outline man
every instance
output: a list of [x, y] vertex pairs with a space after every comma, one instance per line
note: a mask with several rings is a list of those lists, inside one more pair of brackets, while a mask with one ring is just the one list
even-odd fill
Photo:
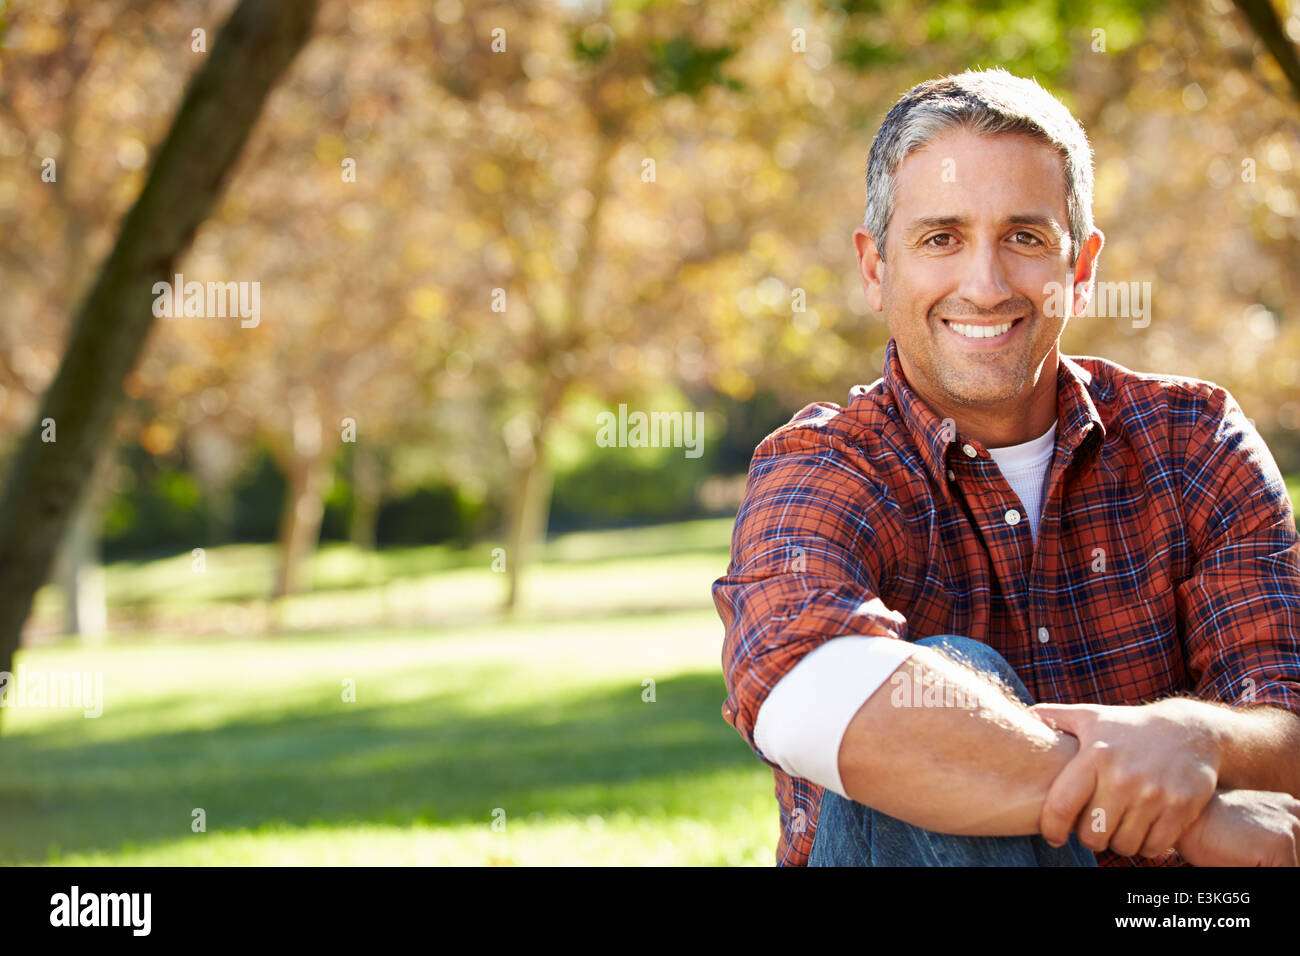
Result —
[[869, 150], [866, 221], [853, 235], [867, 300], [891, 329], [882, 379], [851, 389], [849, 404], [812, 403], [757, 446], [733, 535], [730, 567], [712, 589], [724, 625], [725, 717], [774, 771], [781, 824], [779, 865], [1297, 865], [1300, 816], [1300, 537], [1277, 464], [1230, 392], [1205, 380], [1130, 370], [1100, 357], [1059, 355], [1058, 342], [1069, 317], [1086, 309], [1104, 236], [1092, 223], [1092, 160], [1084, 131], [1063, 105], [1034, 82], [995, 69], [928, 81], [906, 93], [889, 113]]

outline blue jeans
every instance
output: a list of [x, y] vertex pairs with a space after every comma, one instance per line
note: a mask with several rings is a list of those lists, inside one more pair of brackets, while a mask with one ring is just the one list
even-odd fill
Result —
[[[1095, 857], [1072, 833], [1066, 845], [1055, 849], [1039, 835], [1005, 836], [966, 836], [945, 834], [922, 829], [845, 798], [827, 788], [822, 799], [808, 866], [1097, 866]], [[938, 647], [974, 670], [997, 675], [1026, 705], [1034, 702], [1027, 689], [1006, 660], [988, 645], [957, 635], [937, 635], [916, 641], [918, 645]]]

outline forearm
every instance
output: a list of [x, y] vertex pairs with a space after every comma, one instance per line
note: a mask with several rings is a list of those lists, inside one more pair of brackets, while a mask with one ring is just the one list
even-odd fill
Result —
[[[1021, 704], [972, 671], [927, 648], [919, 648], [857, 711], [840, 742], [839, 772], [849, 798], [896, 818], [934, 831], [964, 835], [1021, 835], [1038, 833], [1042, 803], [1053, 780], [1078, 750], [1075, 737], [1053, 730]], [[917, 694], [894, 694], [904, 681], [923, 688], [934, 681], [942, 683], [944, 706], [924, 706]], [[910, 706], [900, 706], [897, 699], [905, 695]]]
[[1222, 760], [1219, 772], [1220, 788], [1281, 792], [1300, 798], [1300, 716], [1279, 707], [1267, 706], [1232, 708], [1196, 701], [1204, 716], [1215, 728], [1220, 744]]

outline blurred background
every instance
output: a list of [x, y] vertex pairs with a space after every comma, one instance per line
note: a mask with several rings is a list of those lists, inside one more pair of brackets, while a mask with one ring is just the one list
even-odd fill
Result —
[[[1095, 147], [1097, 225], [1107, 234], [1098, 279], [1150, 289], [1149, 321], [1082, 315], [1066, 329], [1062, 350], [1226, 385], [1265, 437], [1291, 486], [1300, 469], [1300, 66], [1300, 4], [1191, 0], [1099, 2], [567, 2], [323, 1], [300, 53], [270, 92], [217, 200], [174, 266], [186, 281], [260, 283], [259, 321], [209, 316], [156, 317], [21, 633], [0, 740], [0, 863], [772, 864], [779, 826], [770, 773], [722, 718], [721, 631], [709, 584], [726, 570], [730, 532], [754, 445], [810, 401], [846, 402], [850, 386], [880, 377], [888, 332], [863, 297], [850, 235], [863, 218], [865, 156], [884, 112], [915, 82], [978, 65], [1034, 76], [1073, 109]], [[71, 328], [234, 1], [0, 3], [0, 474], [10, 474], [67, 349]], [[701, 421], [699, 453], [598, 440], [600, 422], [623, 406]], [[22, 696], [16, 673], [100, 675], [100, 716]], [[201, 131], [214, 142], [232, 134], [216, 116]]]

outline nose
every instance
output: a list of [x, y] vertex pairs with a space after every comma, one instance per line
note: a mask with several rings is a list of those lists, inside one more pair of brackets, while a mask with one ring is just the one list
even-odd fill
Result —
[[957, 290], [959, 296], [984, 311], [992, 311], [1013, 296], [1012, 289], [1007, 281], [997, 244], [977, 243], [966, 258], [965, 271]]

